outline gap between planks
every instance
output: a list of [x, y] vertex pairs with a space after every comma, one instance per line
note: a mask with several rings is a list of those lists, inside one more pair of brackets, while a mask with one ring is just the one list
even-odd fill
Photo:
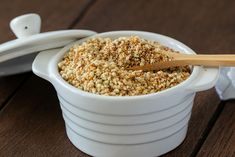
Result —
[[92, 6], [93, 6], [96, 1], [97, 0], [93, 0], [89, 1], [89, 3], [85, 6], [84, 6], [83, 10], [68, 27], [68, 29], [71, 29], [75, 27], [81, 20], [85, 15], [87, 12], [91, 7]]
[[[27, 75], [22, 81], [13, 91], [6, 99], [2, 104], [2, 106], [0, 108], [0, 115], [4, 110], [4, 108], [6, 108], [8, 103], [16, 94], [21, 88], [29, 79], [31, 77], [33, 77], [31, 76], [35, 74], [31, 73]], [[71, 23], [67, 28], [70, 29], [74, 28], [76, 24], [78, 24], [85, 15], [86, 13], [91, 7], [95, 2], [97, 0], [90, 0], [88, 4], [84, 6], [83, 10]]]
[[9, 95], [2, 104], [2, 106], [0, 106], [0, 115], [2, 113], [4, 109], [7, 105], [5, 104], [9, 104], [8, 103], [14, 96], [17, 92], [17, 90], [18, 92], [21, 88], [32, 74], [27, 74], [24, 79], [20, 82], [20, 84], [16, 86], [16, 88], [12, 91], [13, 92], [9, 94]]
[[223, 110], [225, 105], [228, 101], [221, 101], [218, 106], [213, 115], [209, 121], [207, 126], [203, 132], [201, 137], [198, 141], [190, 156], [191, 157], [196, 157], [200, 150], [207, 138], [209, 134], [213, 128], [216, 122], [220, 116]]

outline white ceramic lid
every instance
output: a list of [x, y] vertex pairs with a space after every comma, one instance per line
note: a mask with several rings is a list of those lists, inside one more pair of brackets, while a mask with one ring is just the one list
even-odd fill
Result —
[[63, 30], [50, 32], [40, 33], [41, 24], [41, 20], [39, 15], [35, 14], [27, 14], [15, 18], [11, 21], [10, 26], [12, 30], [18, 39], [7, 42], [0, 45], [0, 76], [10, 75], [13, 74], [25, 72], [31, 70], [31, 66], [34, 59], [38, 52], [49, 49], [59, 48], [64, 46], [76, 40], [96, 34], [96, 32], [87, 30]]

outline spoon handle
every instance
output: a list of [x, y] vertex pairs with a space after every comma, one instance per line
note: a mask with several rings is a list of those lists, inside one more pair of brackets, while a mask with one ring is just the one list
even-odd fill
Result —
[[193, 55], [182, 54], [178, 55], [170, 61], [159, 62], [157, 63], [151, 64], [147, 64], [143, 66], [135, 66], [128, 69], [132, 70], [159, 70], [168, 68], [173, 67], [179, 66], [194, 65], [199, 65], [211, 67], [228, 66], [235, 66], [235, 55]]
[[183, 65], [196, 65], [211, 66], [215, 67], [222, 66], [235, 66], [235, 55], [229, 55], [225, 54], [223, 55], [179, 55], [179, 56], [174, 58], [173, 60], [177, 61], [181, 61]]

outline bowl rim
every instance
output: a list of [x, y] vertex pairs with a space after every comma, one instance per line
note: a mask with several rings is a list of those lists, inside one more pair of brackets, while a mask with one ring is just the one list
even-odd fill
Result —
[[[100, 33], [84, 38], [78, 40], [74, 42], [69, 44], [60, 50], [52, 59], [49, 64], [49, 75], [51, 79], [51, 82], [55, 81], [65, 88], [74, 93], [80, 95], [87, 97], [96, 99], [123, 100], [127, 100], [140, 99], [153, 97], [160, 97], [164, 95], [165, 94], [172, 94], [176, 92], [179, 93], [179, 90], [187, 90], [184, 88], [190, 86], [190, 85], [199, 73], [203, 67], [199, 66], [193, 66], [191, 74], [186, 80], [177, 85], [167, 89], [157, 92], [143, 95], [127, 96], [111, 96], [101, 95], [84, 91], [73, 86], [63, 79], [58, 70], [58, 63], [73, 45], [82, 43], [83, 42], [91, 38], [98, 37], [108, 37], [112, 38], [112, 36], [116, 36], [118, 37], [134, 35], [141, 36], [141, 38], [148, 38], [147, 36], [151, 37], [160, 38], [164, 40], [166, 40], [183, 50], [184, 53], [195, 54], [196, 54], [193, 50], [186, 45], [179, 41], [170, 37], [161, 34], [143, 31], [127, 30], [123, 30], [119, 31], [112, 31]], [[161, 41], [157, 41], [160, 42], [161, 44]]]

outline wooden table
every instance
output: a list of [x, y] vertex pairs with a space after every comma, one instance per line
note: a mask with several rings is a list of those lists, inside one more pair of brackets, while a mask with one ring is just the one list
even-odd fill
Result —
[[[69, 0], [65, 1], [53, 0], [43, 2], [40, 0], [25, 1], [21, 0], [1, 0], [0, 11], [0, 43], [15, 38], [8, 26], [9, 21], [16, 16], [26, 13], [33, 12], [40, 14], [42, 18], [42, 31], [47, 31], [63, 29], [90, 29], [99, 32], [127, 29], [142, 30], [168, 35], [181, 41], [198, 52], [204, 53], [235, 52], [235, 1], [231, 0], [162, 0], [127, 0], [123, 1], [111, 0]], [[55, 91], [51, 84], [39, 78], [30, 72], [23, 74], [0, 78], [0, 157], [19, 157], [24, 156], [57, 157], [61, 156], [84, 157], [87, 155], [76, 149], [69, 141], [65, 133], [65, 128]], [[206, 91], [198, 93], [196, 97], [187, 137], [183, 143], [178, 148], [163, 156], [170, 157], [235, 157], [235, 101], [220, 101], [214, 89]]]

